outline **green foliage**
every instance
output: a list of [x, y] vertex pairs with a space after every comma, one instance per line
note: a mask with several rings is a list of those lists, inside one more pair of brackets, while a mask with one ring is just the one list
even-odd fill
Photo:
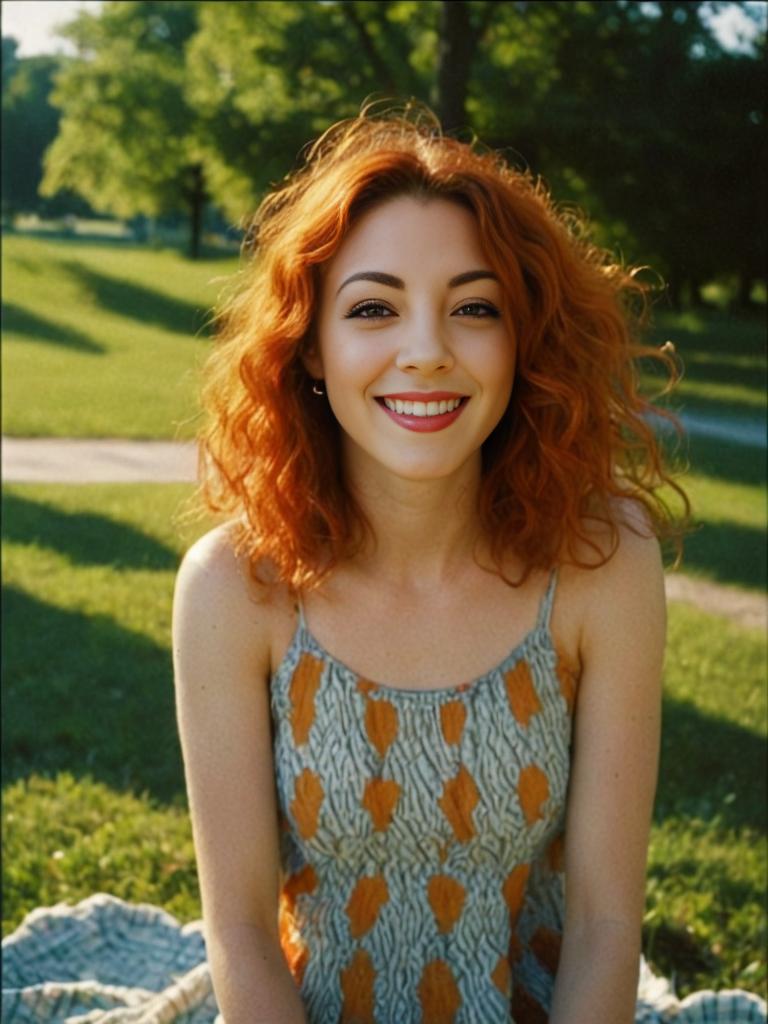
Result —
[[63, 112], [58, 136], [46, 155], [42, 195], [51, 195], [66, 187], [85, 197], [95, 209], [127, 218], [137, 214], [153, 215], [189, 209], [193, 218], [192, 249], [196, 256], [201, 208], [207, 198], [195, 133], [195, 117], [184, 96], [184, 46], [196, 28], [196, 4], [187, 0], [110, 0], [98, 15], [81, 11], [65, 32], [78, 46], [79, 56], [62, 67], [52, 99]]
[[[597, 223], [596, 238], [634, 263], [650, 263], [666, 277], [675, 303], [718, 273], [737, 278], [739, 302], [747, 304], [753, 281], [764, 278], [765, 218], [758, 203], [766, 165], [762, 105], [764, 32], [751, 54], [725, 52], [709, 28], [704, 1], [662, 3], [537, 0], [524, 4], [471, 0], [460, 19], [445, 17], [444, 5], [402, 0], [219, 3], [215, 0], [110, 0], [98, 16], [80, 13], [69, 30], [80, 52], [63, 70], [53, 99], [64, 111], [60, 132], [48, 155], [44, 192], [75, 188], [98, 208], [124, 216], [190, 207], [199, 221], [201, 205], [210, 198], [235, 222], [247, 215], [268, 186], [288, 173], [303, 146], [335, 121], [355, 114], [366, 98], [416, 99], [463, 113], [448, 120], [546, 179], [559, 201], [584, 208]], [[452, 38], [463, 23], [466, 38]], [[460, 53], [460, 68], [447, 66]]]
[[187, 51], [188, 96], [199, 117], [200, 139], [207, 179], [217, 202], [234, 221], [250, 210], [270, 184], [278, 181], [295, 165], [300, 149], [336, 120], [354, 115], [367, 95], [382, 91], [395, 96], [427, 96], [433, 69], [419, 57], [412, 63], [408, 56], [429, 37], [434, 62], [436, 4], [317, 2], [222, 5], [210, 0], [200, 4], [199, 28]]
[[[0, 151], [3, 213], [13, 215], [21, 211], [30, 211], [42, 208], [38, 191], [42, 177], [42, 161], [44, 152], [56, 137], [60, 116], [49, 100], [54, 77], [60, 65], [58, 57], [42, 56], [20, 59], [15, 57], [15, 40], [3, 37], [3, 51], [2, 144]], [[74, 201], [71, 195], [65, 194], [45, 205], [52, 213], [87, 210], [87, 205], [80, 201]]]

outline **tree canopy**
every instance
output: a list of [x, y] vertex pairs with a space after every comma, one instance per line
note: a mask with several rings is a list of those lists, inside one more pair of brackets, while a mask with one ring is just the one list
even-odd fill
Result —
[[57, 135], [47, 154], [43, 193], [74, 188], [97, 208], [123, 217], [187, 209], [196, 238], [203, 205], [210, 200], [234, 223], [251, 210], [265, 190], [295, 165], [302, 147], [336, 120], [356, 114], [365, 98], [418, 99], [432, 104], [447, 129], [478, 138], [545, 179], [559, 199], [589, 211], [601, 242], [619, 247], [627, 260], [653, 263], [676, 291], [722, 273], [738, 275], [746, 284], [764, 273], [765, 224], [758, 185], [765, 174], [764, 81], [765, 31], [759, 33], [751, 53], [726, 51], [714, 36], [707, 16], [726, 5], [718, 2], [611, 0], [464, 0], [430, 3], [419, 0], [244, 0], [109, 0], [98, 15], [79, 13], [66, 31], [78, 50], [56, 75], [52, 101], [62, 113]]

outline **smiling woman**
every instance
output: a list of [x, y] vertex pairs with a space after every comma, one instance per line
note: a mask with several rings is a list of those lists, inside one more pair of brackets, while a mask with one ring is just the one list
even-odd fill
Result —
[[497, 156], [443, 135], [431, 112], [412, 107], [379, 116], [371, 109], [333, 127], [309, 149], [304, 165], [263, 201], [250, 230], [252, 260], [219, 318], [220, 338], [207, 366], [204, 399], [209, 418], [201, 437], [202, 495], [224, 521], [190, 549], [179, 572], [173, 616], [177, 703], [213, 981], [226, 1023], [624, 1024], [655, 1019], [637, 998], [646, 852], [657, 767], [665, 608], [658, 538], [681, 532], [657, 491], [672, 481], [645, 417], [650, 408], [637, 389], [636, 357], [670, 359], [639, 344], [631, 304], [645, 295], [635, 276], [573, 231], [542, 187]]

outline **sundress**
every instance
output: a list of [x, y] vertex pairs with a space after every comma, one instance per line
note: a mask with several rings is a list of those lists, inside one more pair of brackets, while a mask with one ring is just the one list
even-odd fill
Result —
[[411, 690], [376, 684], [358, 675], [326, 652], [309, 631], [302, 611], [291, 645], [270, 683], [283, 882], [280, 909], [280, 939], [312, 1024], [341, 1021], [386, 1024], [536, 1024], [547, 1021], [563, 928], [564, 890], [564, 823], [577, 673], [556, 650], [549, 628], [557, 575], [552, 572], [534, 627], [498, 666], [473, 681], [443, 689]]

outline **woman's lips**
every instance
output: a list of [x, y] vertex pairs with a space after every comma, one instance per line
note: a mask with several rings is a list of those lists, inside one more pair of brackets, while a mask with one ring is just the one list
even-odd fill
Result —
[[[386, 414], [399, 425], [406, 429], [416, 432], [434, 432], [444, 429], [453, 423], [460, 415], [468, 401], [469, 397], [445, 393], [436, 393], [418, 396], [421, 402], [454, 399], [460, 399], [458, 406], [451, 411], [429, 415], [419, 415], [403, 412], [399, 413], [386, 405], [383, 397], [378, 397], [376, 401]], [[396, 398], [408, 400], [404, 395], [397, 394]]]

